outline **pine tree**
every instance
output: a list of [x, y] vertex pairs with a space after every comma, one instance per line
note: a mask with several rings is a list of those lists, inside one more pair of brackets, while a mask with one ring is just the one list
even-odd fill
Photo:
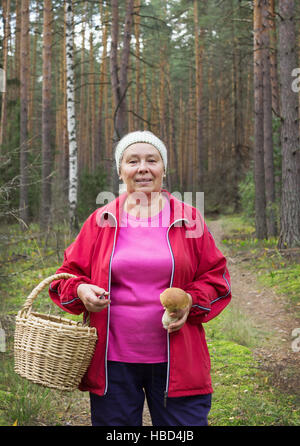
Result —
[[51, 75], [52, 41], [52, 0], [44, 0], [43, 31], [43, 76], [42, 99], [42, 191], [41, 196], [40, 219], [41, 227], [45, 229], [49, 225], [51, 212], [51, 175], [53, 167], [53, 155], [51, 141], [52, 118], [51, 103], [51, 88], [52, 84]]
[[264, 146], [263, 93], [263, 81], [262, 58], [262, 0], [254, 0], [254, 110], [255, 114], [254, 135], [254, 168], [255, 190], [255, 213], [256, 235], [258, 239], [262, 239], [267, 238], [266, 215], [265, 211], [266, 207], [265, 194], [264, 156], [263, 148]]
[[21, 223], [22, 228], [27, 227], [29, 220], [29, 204], [28, 185], [29, 181], [28, 170], [28, 94], [29, 72], [29, 0], [23, 0], [21, 8], [21, 22], [20, 45], [20, 195], [19, 204]]
[[281, 133], [282, 159], [282, 183], [280, 231], [278, 246], [282, 249], [300, 246], [300, 180], [298, 177], [298, 167], [297, 163], [299, 159], [297, 153], [299, 150], [299, 130], [298, 99], [297, 94], [291, 89], [291, 74], [296, 65], [295, 11], [295, 5], [294, 0], [279, 0], [279, 57], [280, 75], [281, 109], [282, 122]]

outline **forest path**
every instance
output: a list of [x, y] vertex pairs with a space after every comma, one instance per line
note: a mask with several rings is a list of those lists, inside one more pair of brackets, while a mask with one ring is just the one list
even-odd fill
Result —
[[[258, 281], [256, 273], [246, 267], [246, 262], [242, 262], [240, 258], [231, 256], [226, 253], [221, 241], [224, 237], [221, 221], [216, 220], [209, 223], [209, 228], [219, 248], [227, 257], [229, 273], [231, 277], [232, 295], [231, 305], [236, 305], [241, 315], [248, 317], [254, 329], [262, 333], [266, 333], [266, 341], [253, 350], [254, 357], [259, 363], [261, 368], [269, 373], [270, 380], [275, 386], [280, 388], [284, 391], [300, 394], [299, 384], [300, 380], [299, 353], [292, 350], [292, 330], [300, 325], [287, 310], [285, 296], [278, 296], [271, 288], [263, 287]], [[90, 425], [89, 397], [87, 393], [75, 392], [72, 405], [63, 420], [63, 424], [70, 425]], [[146, 403], [143, 418], [143, 426], [151, 426], [151, 419]]]
[[230, 304], [237, 306], [242, 315], [248, 318], [255, 330], [266, 334], [264, 341], [261, 345], [253, 350], [254, 356], [258, 361], [262, 369], [270, 372], [270, 379], [275, 386], [300, 396], [300, 387], [299, 389], [300, 375], [299, 352], [293, 351], [292, 346], [293, 339], [292, 332], [295, 328], [300, 327], [300, 321], [296, 319], [288, 309], [286, 296], [280, 296], [271, 288], [263, 286], [258, 280], [257, 273], [250, 268], [247, 268], [247, 258], [232, 257], [226, 253], [226, 249], [222, 243], [222, 239], [224, 235], [221, 222], [217, 220], [209, 223], [209, 228], [215, 240], [217, 245], [226, 256], [231, 279], [232, 295], [232, 300]]

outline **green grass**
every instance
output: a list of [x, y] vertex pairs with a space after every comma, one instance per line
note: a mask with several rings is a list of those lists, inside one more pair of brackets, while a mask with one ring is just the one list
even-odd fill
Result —
[[50, 389], [48, 389], [35, 385], [27, 380], [21, 378], [19, 379], [15, 378], [13, 368], [13, 361], [5, 359], [1, 361], [0, 375], [1, 379], [0, 392], [1, 410], [4, 425], [11, 425], [15, 423], [19, 425], [31, 425], [36, 424], [39, 419], [44, 416], [44, 417], [54, 421], [55, 417], [51, 409], [51, 396]]
[[[6, 231], [5, 245], [0, 252], [0, 294], [0, 319], [7, 333], [7, 351], [0, 354], [0, 425], [36, 425], [40, 424], [55, 425], [63, 424], [63, 418], [67, 408], [72, 411], [71, 397], [66, 396], [59, 392], [38, 386], [19, 377], [13, 370], [13, 346], [14, 316], [24, 303], [27, 296], [41, 280], [54, 273], [62, 261], [63, 251], [72, 239], [67, 228], [58, 228], [46, 237], [39, 235], [38, 227], [34, 227], [28, 232], [22, 235], [16, 226], [3, 229], [1, 236]], [[206, 335], [212, 363], [213, 403], [209, 418], [210, 424], [223, 426], [232, 425], [300, 425], [299, 401], [292, 395], [282, 392], [273, 386], [271, 376], [260, 368], [252, 353], [253, 349], [268, 337], [268, 333], [257, 330], [243, 314], [237, 305], [231, 304], [216, 318], [205, 325]], [[248, 256], [250, 264], [261, 271], [261, 279], [270, 286], [279, 287], [283, 290], [288, 286], [292, 286], [290, 293], [292, 303], [298, 291], [296, 266], [285, 259], [283, 265], [278, 253], [269, 250], [275, 248], [272, 242], [258, 242], [253, 237], [253, 228], [242, 221], [241, 217], [233, 218], [225, 217], [223, 221], [227, 233], [223, 248], [239, 256]], [[44, 290], [33, 303], [33, 311], [61, 314], [65, 317], [73, 317], [55, 306], [49, 298], [48, 291]], [[269, 269], [272, 261], [276, 264], [276, 268]]]
[[[240, 425], [249, 426], [259, 426], [282, 425], [291, 426], [300, 424], [299, 400], [295, 396], [283, 393], [273, 387], [271, 376], [260, 369], [258, 362], [253, 358], [252, 347], [261, 345], [264, 335], [256, 330], [246, 318], [235, 318], [239, 311], [229, 305], [222, 314], [205, 325], [207, 341], [211, 359], [211, 374], [214, 391], [212, 407], [209, 418], [209, 424], [219, 426], [236, 426]], [[240, 327], [241, 335], [237, 332]]]

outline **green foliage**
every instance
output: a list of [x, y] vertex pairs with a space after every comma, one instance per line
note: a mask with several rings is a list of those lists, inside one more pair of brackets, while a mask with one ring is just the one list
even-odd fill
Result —
[[102, 167], [98, 167], [93, 173], [89, 173], [86, 169], [81, 173], [79, 181], [78, 204], [78, 209], [77, 207], [79, 221], [84, 221], [91, 213], [99, 207], [96, 202], [97, 197], [100, 192], [106, 190], [106, 174]]

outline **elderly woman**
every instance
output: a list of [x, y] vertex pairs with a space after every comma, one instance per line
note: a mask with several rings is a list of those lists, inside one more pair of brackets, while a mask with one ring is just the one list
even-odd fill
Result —
[[[141, 426], [145, 395], [154, 426], [187, 426], [208, 425], [207, 417], [211, 406], [212, 388], [210, 374], [210, 361], [203, 324], [218, 315], [231, 300], [230, 281], [225, 258], [218, 249], [202, 217], [197, 209], [178, 200], [161, 186], [167, 167], [167, 151], [163, 142], [149, 131], [137, 131], [124, 136], [117, 145], [115, 152], [116, 164], [120, 179], [125, 183], [127, 190], [113, 201], [95, 211], [86, 221], [76, 239], [65, 251], [63, 265], [56, 271], [76, 274], [76, 278], [52, 282], [49, 292], [54, 302], [66, 311], [75, 314], [90, 313], [90, 324], [97, 328], [98, 339], [93, 359], [80, 385], [80, 390], [90, 392], [92, 425], [113, 426]], [[162, 323], [164, 308], [160, 301], [160, 294], [169, 287], [183, 289], [187, 296], [187, 306], [170, 314], [176, 319], [165, 329]]]

